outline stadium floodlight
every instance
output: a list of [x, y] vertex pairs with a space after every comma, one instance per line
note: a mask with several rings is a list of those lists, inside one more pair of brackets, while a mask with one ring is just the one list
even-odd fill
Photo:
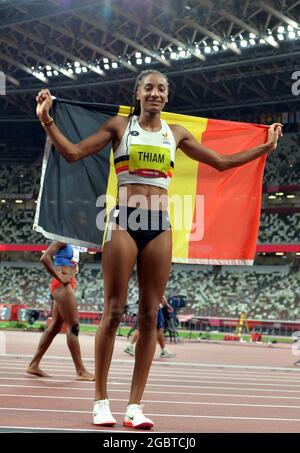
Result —
[[76, 67], [75, 69], [75, 73], [78, 74], [80, 74], [82, 72], [80, 67]]
[[104, 65], [104, 69], [107, 70], [111, 69], [110, 68], [109, 64], [105, 63]]
[[113, 63], [112, 61], [112, 65], [111, 65], [113, 69], [119, 68], [118, 67], [118, 63], [114, 61]]
[[32, 71], [32, 75], [38, 79], [44, 82], [47, 82], [47, 79], [43, 73], [41, 72]]
[[265, 39], [261, 38], [260, 38], [259, 42], [261, 43], [259, 44], [266, 44], [266, 43]]
[[217, 52], [219, 51], [219, 47], [216, 45], [214, 45], [213, 48], [214, 51]]
[[57, 76], [59, 75], [59, 72], [56, 70], [54, 70], [53, 73], [56, 77]]
[[46, 65], [46, 70], [51, 71], [52, 69], [53, 68], [49, 65]]
[[152, 60], [150, 56], [146, 56], [145, 59], [145, 63], [150, 64]]
[[276, 196], [274, 195], [270, 195], [269, 194], [268, 199], [276, 199]]
[[270, 44], [276, 44], [276, 41], [272, 35], [269, 35], [266, 39], [266, 41]]
[[72, 68], [69, 68], [68, 71], [69, 74], [73, 74], [73, 72], [74, 72]]
[[296, 33], [293, 31], [289, 31], [288, 36], [290, 39], [295, 39], [296, 37]]
[[141, 58], [142, 55], [141, 52], [137, 52], [136, 51], [135, 56], [137, 59]]
[[249, 38], [251, 39], [255, 39], [256, 37], [256, 35], [255, 34], [251, 32], [250, 34], [249, 32]]
[[249, 41], [250, 45], [252, 45], [252, 46], [256, 44], [256, 42], [252, 37]]
[[227, 45], [224, 43], [223, 42], [222, 47], [225, 51], [226, 50], [228, 49]]
[[179, 55], [181, 58], [185, 58], [186, 56], [186, 52], [183, 50], [182, 49], [179, 53]]
[[84, 66], [80, 69], [82, 69], [82, 72], [86, 73], [88, 71], [87, 67]]
[[215, 40], [213, 40], [213, 45], [219, 45], [219, 41]]
[[285, 30], [284, 26], [279, 26], [277, 30], [279, 34], [280, 33], [281, 34], [285, 32]]
[[205, 53], [209, 54], [210, 52], [211, 54], [211, 47], [210, 46], [206, 46], [204, 49]]
[[142, 58], [137, 58], [136, 60], [136, 64], [139, 65], [141, 65], [143, 62]]
[[109, 63], [109, 59], [105, 57], [104, 59], [103, 57], [103, 63], [107, 63], [105, 64]]
[[290, 194], [285, 197], [289, 199], [294, 199], [295, 197], [295, 195], [291, 194]]
[[16, 204], [22, 204], [23, 202], [23, 200], [17, 199], [15, 201]]
[[75, 68], [79, 68], [80, 67], [80, 63], [77, 61], [75, 61], [74, 64]]
[[7, 200], [3, 199], [2, 198], [1, 203], [6, 203], [6, 201]]
[[287, 31], [294, 31], [294, 27], [292, 25], [288, 25], [287, 29], [289, 30]]
[[280, 34], [277, 35], [277, 38], [279, 41], [283, 41], [284, 39], [284, 35], [280, 33]]
[[231, 44], [232, 49], [233, 48], [237, 48], [238, 47], [236, 42], [234, 40]]
[[53, 71], [47, 71], [47, 76], [51, 77], [53, 75], [52, 72]]
[[248, 42], [244, 39], [243, 38], [240, 42], [241, 47], [245, 48], [246, 47], [248, 46]]
[[175, 60], [176, 58], [177, 60], [177, 54], [175, 52], [171, 52], [170, 57], [170, 58]]

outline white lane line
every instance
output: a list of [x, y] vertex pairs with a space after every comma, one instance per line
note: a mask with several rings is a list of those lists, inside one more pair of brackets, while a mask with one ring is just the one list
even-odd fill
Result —
[[[300, 400], [300, 397], [294, 396], [282, 396], [260, 395], [236, 394], [225, 393], [221, 393], [191, 392], [182, 392], [174, 391], [176, 392], [163, 391], [164, 394], [172, 395], [197, 396], [208, 396], [217, 397], [219, 396], [232, 398], [233, 397], [248, 399], [248, 398], [263, 399], [273, 399], [296, 400]], [[91, 392], [91, 389], [86, 388], [74, 387], [66, 387], [44, 386], [11, 385], [5, 384], [0, 384], [0, 388], [18, 388], [25, 389], [27, 388], [32, 390], [39, 389], [61, 390], [65, 391], [67, 390], [72, 391], [76, 391]], [[110, 389], [111, 393], [123, 393], [128, 394], [129, 390]], [[146, 389], [144, 394], [153, 394], [157, 395], [157, 391], [151, 391]], [[226, 391], [226, 387], [222, 389]], [[18, 394], [14, 395], [18, 397]]]
[[[176, 414], [166, 414], [150, 413], [146, 412], [148, 416], [161, 417], [165, 417], [169, 418], [171, 417], [175, 418], [177, 417], [182, 418], [205, 419], [216, 419], [239, 420], [245, 420], [268, 421], [276, 422], [280, 421], [295, 422], [300, 422], [300, 418], [283, 418], [261, 417], [250, 417], [230, 416], [208, 415], [198, 415]], [[39, 409], [12, 407], [0, 407], [0, 410], [5, 411], [35, 412], [48, 413], [52, 413], [59, 414], [57, 413], [78, 414], [87, 414], [91, 415], [91, 411], [68, 410], [48, 409]], [[123, 416], [125, 414], [122, 412], [114, 412], [114, 415], [119, 415]]]
[[[113, 430], [104, 429], [104, 427], [96, 429], [86, 429], [68, 428], [52, 427], [54, 428], [44, 427], [38, 427], [18, 426], [0, 425], [0, 429], [5, 429], [26, 430], [32, 430], [37, 431], [35, 430], [44, 431], [53, 431], [74, 432], [87, 432], [108, 433], [133, 433], [133, 431], [124, 429], [125, 430], [119, 430], [114, 428]], [[145, 432], [141, 431], [139, 432], [134, 432], [134, 434], [145, 434]], [[157, 433], [157, 431], [154, 432]]]
[[[182, 385], [182, 384], [177, 385], [163, 384], [153, 384], [149, 382], [146, 387], [156, 387], [163, 388], [161, 387], [174, 388], [201, 389], [238, 390], [243, 391], [268, 392], [295, 393], [300, 393], [300, 390], [273, 389], [269, 389], [263, 388], [264, 389], [250, 388], [240, 387], [208, 386]], [[73, 382], [69, 380], [64, 380], [50, 379], [34, 377], [32, 379], [25, 377], [23, 378], [0, 378], [0, 386], [1, 384], [1, 380], [20, 381], [24, 380], [28, 381], [29, 379], [34, 382], [40, 382], [40, 378], [44, 382], [48, 382], [57, 383], [55, 382], [70, 384]], [[121, 386], [128, 385], [128, 383], [120, 382], [109, 381], [109, 385], [114, 385]], [[94, 387], [94, 382], [80, 381], [81, 384], [87, 384]]]
[[[173, 361], [163, 362], [154, 360], [152, 366], [159, 366], [163, 367], [168, 366], [183, 368], [191, 367], [192, 368], [212, 368], [225, 369], [258, 370], [287, 371], [296, 372], [300, 373], [300, 367], [296, 368], [291, 365], [291, 367], [268, 366], [250, 365], [246, 364], [242, 365], [232, 364], [218, 364], [191, 362], [179, 362]], [[32, 359], [32, 355], [6, 354], [1, 357], [7, 357], [21, 359], [27, 358], [28, 359]], [[47, 356], [47, 360], [58, 360], [71, 362], [71, 358], [63, 356]], [[118, 359], [114, 359], [113, 363], [123, 364], [128, 365], [133, 364], [133, 360]], [[85, 362], [89, 361], [94, 363], [94, 358], [87, 357], [89, 358], [83, 358], [84, 363]]]
[[[283, 377], [286, 382], [294, 382], [299, 383], [299, 377], [282, 376], [282, 377], [271, 375], [268, 377], [249, 377], [237, 376], [239, 377], [232, 376], [227, 373], [220, 376], [216, 376], [214, 372], [214, 374], [201, 373], [193, 374], [180, 373], [180, 374], [170, 371], [169, 373], [159, 372], [156, 370], [150, 372], [149, 378], [153, 376], [165, 378], [170, 376], [180, 378], [192, 378], [194, 381], [196, 377], [200, 378], [219, 379], [230, 378], [231, 380], [244, 381], [269, 381], [271, 378], [273, 382], [277, 381], [282, 381]], [[74, 370], [74, 367], [62, 368], [51, 366], [46, 366], [46, 365], [42, 367], [46, 372], [51, 374], [54, 376], [67, 376], [71, 377], [75, 374], [56, 373], [56, 371], [70, 371]], [[10, 366], [1, 366], [1, 370], [17, 370], [15, 371], [0, 371], [0, 375], [3, 374], [22, 374], [26, 373], [26, 367]], [[124, 368], [110, 368], [110, 376], [115, 374], [127, 376], [132, 376], [132, 371], [124, 371]]]
[[[143, 403], [151, 404], [149, 403], [170, 404], [198, 405], [209, 406], [215, 406], [222, 407], [220, 406], [241, 407], [245, 408], [245, 404], [237, 403], [206, 402], [185, 401], [153, 400], [147, 400], [143, 399]], [[19, 397], [33, 399], [49, 399], [54, 400], [58, 399], [71, 400], [76, 400], [92, 401], [92, 399], [87, 397], [80, 397], [76, 396], [76, 398], [72, 397], [60, 396], [37, 395], [11, 394], [0, 394], [0, 397], [10, 397], [14, 398]], [[267, 408], [271, 408], [294, 409], [300, 409], [300, 406], [282, 405], [251, 404], [247, 403], [246, 407]], [[128, 398], [120, 399], [122, 398], [110, 398], [110, 401], [121, 402], [127, 402]]]
[[[244, 382], [246, 383], [239, 382], [240, 385], [250, 385], [254, 387], [258, 385], [262, 386], [271, 387], [277, 387], [300, 388], [300, 384], [284, 384], [280, 383]], [[48, 382], [49, 379], [36, 376], [31, 377], [32, 375], [28, 374], [28, 376], [25, 371], [20, 373], [14, 372], [0, 372], [0, 374], [8, 374], [24, 376], [23, 378], [5, 377], [0, 377], [0, 381], [10, 379], [14, 380], [30, 378], [37, 379], [42, 379]], [[220, 378], [215, 378], [211, 377], [213, 378], [207, 380], [202, 378], [201, 381], [202, 384], [207, 383], [212, 383], [212, 379], [214, 384], [231, 384], [233, 385], [237, 383], [232, 381], [224, 378], [220, 381], [214, 379], [218, 379]], [[66, 377], [66, 379], [58, 380], [60, 379], [52, 379], [51, 377], [51, 382], [67, 382], [74, 377], [74, 375], [60, 374], [57, 373], [52, 376]], [[120, 381], [131, 382], [131, 376], [126, 377], [119, 375], [122, 373], [117, 373], [117, 375], [113, 377], [111, 372], [110, 375], [111, 378], [116, 379]], [[165, 378], [155, 378], [150, 376], [148, 379], [148, 385], [151, 385], [151, 382], [156, 382], [165, 381]], [[195, 382], [195, 379], [191, 380], [186, 379], [182, 379], [181, 382], [186, 384]], [[178, 379], [167, 378], [169, 383], [178, 382]], [[126, 384], [121, 382], [120, 384]], [[83, 382], [88, 382], [86, 381], [80, 381]], [[164, 384], [161, 385], [164, 386]]]
[[[197, 370], [193, 368], [188, 370], [189, 373], [194, 376], [201, 375], [209, 375], [212, 373], [217, 374], [224, 375], [224, 373], [228, 376], [232, 375], [233, 376], [250, 375], [258, 376], [262, 376], [266, 377], [269, 376], [273, 378], [276, 375], [279, 379], [281, 376], [285, 377], [290, 374], [294, 374], [290, 371], [297, 370], [299, 369], [293, 366], [286, 371], [281, 371], [273, 370], [273, 372], [261, 372], [249, 370], [235, 370], [215, 369], [211, 370], [205, 369]], [[74, 369], [74, 365], [71, 363], [63, 363], [59, 362], [53, 363], [51, 362], [47, 363], [47, 356], [43, 361], [43, 368], [49, 367], [53, 368], [62, 369]], [[1, 364], [18, 367], [18, 364], [20, 369], [28, 366], [28, 360], [24, 361], [24, 365], [20, 363], [20, 358], [15, 361], [11, 360], [7, 361], [0, 360]], [[166, 372], [165, 367], [155, 366], [155, 373], [162, 373]], [[125, 366], [119, 366], [112, 363], [111, 369], [116, 370], [123, 370]], [[185, 372], [179, 373], [182, 371], [177, 369], [176, 368], [176, 373], [184, 375], [187, 373]], [[134, 361], [131, 362], [132, 368], [126, 365], [127, 369], [133, 369]], [[294, 376], [293, 379], [299, 379], [298, 376]], [[173, 374], [174, 370], [173, 369], [169, 372]], [[59, 363], [58, 365], [55, 363]]]

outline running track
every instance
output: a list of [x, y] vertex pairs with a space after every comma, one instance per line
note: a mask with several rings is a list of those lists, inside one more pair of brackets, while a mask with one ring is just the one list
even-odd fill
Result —
[[[160, 359], [157, 351], [144, 396], [144, 413], [155, 421], [155, 432], [175, 433], [268, 432], [300, 432], [300, 369], [292, 365], [296, 358], [292, 353], [291, 346], [277, 345], [271, 347], [261, 345], [197, 342], [186, 342], [167, 346], [178, 354], [175, 359]], [[42, 362], [41, 367], [52, 376], [48, 379], [27, 375], [24, 371], [38, 341], [40, 334], [28, 332], [6, 332], [4, 339], [1, 331], [0, 336], [2, 351], [0, 355], [0, 432], [10, 431], [19, 432], [34, 430], [44, 431], [51, 430], [82, 432], [101, 431], [108, 432], [133, 431], [122, 427], [122, 418], [128, 398], [134, 360], [122, 352], [126, 344], [125, 339], [117, 339], [109, 380], [111, 407], [118, 423], [114, 429], [94, 427], [91, 422], [91, 412], [94, 383], [75, 381], [74, 370], [65, 342], [65, 335], [59, 335]], [[80, 335], [80, 341], [87, 368], [93, 369], [94, 336]]]

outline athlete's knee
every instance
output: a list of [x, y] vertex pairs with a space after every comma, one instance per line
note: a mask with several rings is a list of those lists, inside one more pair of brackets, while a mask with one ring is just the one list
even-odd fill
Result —
[[70, 332], [77, 337], [78, 337], [80, 329], [79, 323], [76, 323], [70, 327]]
[[124, 312], [122, 305], [118, 303], [117, 304], [115, 300], [112, 300], [108, 305], [108, 309], [107, 311], [104, 315], [104, 320], [106, 320], [106, 324], [109, 329], [113, 331], [117, 329], [122, 319]]
[[157, 317], [157, 312], [158, 312], [157, 308], [153, 307], [148, 307], [150, 308], [145, 308], [140, 310], [138, 321], [139, 328], [141, 329], [145, 328], [146, 329], [156, 329]]

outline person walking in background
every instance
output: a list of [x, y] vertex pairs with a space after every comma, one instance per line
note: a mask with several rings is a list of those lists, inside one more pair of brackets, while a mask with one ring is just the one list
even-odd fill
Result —
[[[166, 347], [166, 342], [164, 334], [165, 320], [163, 313], [163, 309], [166, 309], [170, 313], [174, 310], [169, 304], [165, 296], [163, 296], [161, 303], [159, 307], [157, 318], [157, 326], [156, 324], [157, 332], [157, 341], [159, 344], [161, 349], [160, 354], [160, 358], [174, 358], [176, 355], [176, 353], [168, 351]], [[134, 345], [138, 340], [139, 334], [139, 330], [137, 326], [129, 343], [123, 351], [130, 355], [133, 356], [135, 355]]]
[[76, 276], [79, 270], [78, 266], [79, 254], [76, 254], [76, 249], [70, 245], [55, 241], [50, 246], [45, 252], [41, 258], [42, 263], [53, 278], [51, 285], [51, 293], [53, 297], [52, 318], [52, 323], [42, 335], [36, 351], [27, 369], [27, 373], [41, 377], [51, 377], [40, 369], [40, 362], [56, 335], [60, 332], [64, 323], [68, 326], [67, 337], [67, 344], [71, 354], [76, 370], [77, 380], [88, 381], [95, 381], [94, 375], [87, 371], [82, 361], [80, 347], [78, 338], [79, 332], [79, 326], [77, 305], [77, 301], [75, 296]]

